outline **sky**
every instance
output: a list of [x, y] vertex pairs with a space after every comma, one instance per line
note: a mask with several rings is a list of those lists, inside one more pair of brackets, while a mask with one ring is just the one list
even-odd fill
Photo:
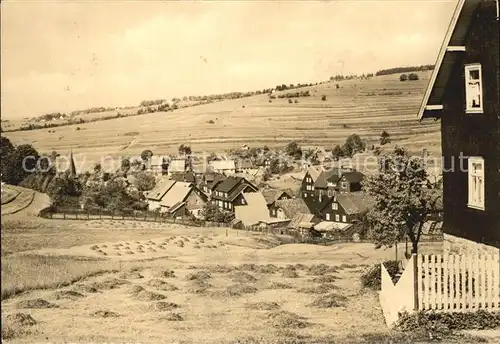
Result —
[[281, 83], [315, 82], [327, 80], [330, 75], [375, 72], [380, 69], [434, 63], [445, 34], [457, 0], [409, 0], [265, 1], [119, 1], [86, 1], [2, 1], [1, 9], [1, 116], [8, 119], [37, 116], [48, 112], [64, 112], [96, 106], [118, 106], [137, 105], [141, 100], [164, 99], [187, 95], [198, 95], [269, 88]]

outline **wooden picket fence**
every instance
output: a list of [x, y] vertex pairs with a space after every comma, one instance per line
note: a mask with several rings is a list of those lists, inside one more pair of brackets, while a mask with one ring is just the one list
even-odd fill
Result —
[[500, 310], [500, 266], [499, 255], [424, 255], [417, 255], [418, 297], [418, 310], [425, 310], [448, 311], [450, 312], [471, 311], [482, 309], [487, 310]]

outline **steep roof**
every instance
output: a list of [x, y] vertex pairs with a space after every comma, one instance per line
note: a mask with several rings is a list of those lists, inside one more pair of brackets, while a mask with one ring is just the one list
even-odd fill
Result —
[[307, 205], [302, 198], [293, 198], [295, 199], [278, 200], [275, 202], [276, 206], [282, 209], [285, 214], [286, 218], [293, 219], [296, 214], [299, 213], [306, 214], [310, 214], [310, 211]]
[[326, 170], [320, 173], [314, 184], [315, 188], [326, 188], [328, 182], [336, 182], [340, 177], [341, 172], [340, 170], [336, 168], [331, 168], [333, 169]]
[[175, 172], [184, 172], [186, 168], [186, 160], [184, 159], [171, 160], [168, 166], [168, 170], [170, 173]]
[[227, 199], [230, 201], [232, 201], [241, 193], [248, 187], [248, 184], [244, 183], [238, 186], [228, 195]]
[[320, 231], [344, 231], [349, 227], [353, 224], [336, 222], [327, 221], [322, 221], [314, 226], [314, 229]]
[[176, 182], [167, 192], [161, 200], [160, 205], [166, 207], [171, 207], [179, 202], [183, 202], [193, 188], [192, 183], [182, 182]]
[[224, 180], [218, 186], [217, 184], [216, 190], [222, 192], [229, 192], [237, 186], [240, 182], [244, 180], [244, 179], [240, 177], [236, 177], [230, 176], [232, 177], [228, 177]]
[[322, 171], [323, 173], [323, 168], [321, 167], [318, 169], [317, 170], [316, 168], [312, 166], [308, 168], [307, 172], [311, 177], [314, 183], [317, 179], [321, 173]]
[[441, 111], [426, 109], [426, 107], [432, 105], [442, 105], [442, 98], [447, 84], [457, 60], [461, 58], [461, 51], [449, 51], [447, 47], [459, 46], [463, 46], [465, 42], [474, 13], [478, 5], [483, 0], [459, 0], [451, 19], [449, 26], [438, 55], [436, 63], [418, 113], [418, 119], [421, 120], [426, 117], [439, 117]]
[[163, 176], [160, 180], [152, 190], [148, 192], [147, 199], [155, 201], [160, 201], [171, 187], [177, 182], [173, 180], [170, 180], [167, 176]]
[[275, 202], [277, 197], [278, 197], [278, 194], [281, 194], [281, 190], [273, 189], [264, 189], [266, 190], [262, 190], [262, 193], [268, 205], [269, 205]]
[[215, 161], [211, 161], [210, 164], [215, 170], [234, 170], [235, 168], [235, 164], [234, 160], [213, 160]]
[[270, 218], [268, 209], [266, 201], [262, 193], [258, 192], [251, 193], [243, 193], [243, 196], [247, 202], [247, 205], [235, 206], [235, 218], [241, 220], [244, 225], [252, 225], [256, 224], [261, 221], [268, 221]]
[[358, 214], [370, 208], [374, 203], [374, 199], [369, 195], [363, 192], [358, 192], [360, 193], [355, 193], [337, 194], [336, 197], [337, 202], [339, 203], [348, 215], [354, 214]]

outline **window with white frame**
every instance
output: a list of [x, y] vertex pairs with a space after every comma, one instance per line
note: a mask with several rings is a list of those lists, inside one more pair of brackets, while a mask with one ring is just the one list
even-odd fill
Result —
[[326, 220], [329, 221], [330, 219], [330, 215], [328, 212], [326, 215]]
[[342, 217], [342, 222], [347, 222], [346, 217], [344, 214]]
[[338, 204], [336, 203], [332, 203], [332, 209], [334, 210], [338, 210]]
[[307, 193], [304, 192], [304, 197], [306, 198], [307, 197]]
[[471, 64], [465, 66], [465, 82], [466, 104], [466, 113], [483, 113], [483, 100], [482, 81], [481, 64]]
[[339, 222], [339, 218], [340, 218], [338, 214], [336, 214], [335, 217], [335, 221]]
[[484, 210], [485, 206], [484, 199], [484, 194], [485, 190], [484, 183], [484, 159], [481, 157], [469, 157], [468, 162], [468, 206], [470, 207]]

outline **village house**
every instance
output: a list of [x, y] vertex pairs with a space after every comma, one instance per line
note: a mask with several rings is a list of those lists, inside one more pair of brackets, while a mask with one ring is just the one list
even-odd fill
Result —
[[351, 168], [333, 168], [326, 170], [322, 168], [318, 169], [310, 167], [303, 179], [301, 187], [301, 196], [305, 201], [312, 213], [316, 214], [328, 204], [336, 193], [346, 193], [361, 191], [361, 183], [364, 177], [362, 173]]
[[274, 218], [285, 219], [294, 219], [295, 215], [301, 213], [306, 213], [304, 214], [310, 213], [309, 209], [303, 199], [299, 198], [289, 198], [287, 199], [280, 199], [273, 202], [272, 204], [268, 205], [270, 216]]
[[162, 175], [167, 173], [168, 167], [165, 157], [160, 155], [161, 156], [153, 156], [148, 160], [147, 165], [147, 171], [151, 172], [157, 175]]
[[261, 192], [256, 192], [246, 193], [242, 193], [242, 197], [245, 201], [245, 205], [237, 205], [234, 207], [235, 219], [243, 224], [243, 226], [253, 226], [258, 225], [262, 227], [269, 227], [273, 228], [286, 226], [290, 221], [285, 219], [270, 218], [266, 200]]
[[217, 185], [212, 192], [211, 199], [220, 209], [228, 211], [234, 211], [234, 207], [237, 205], [246, 205], [245, 197], [244, 199], [243, 194], [245, 192], [249, 193], [258, 191], [258, 188], [253, 184], [248, 181], [244, 178], [238, 177], [228, 177], [219, 183]]
[[445, 251], [453, 253], [498, 253], [500, 246], [500, 142], [499, 66], [498, 1], [460, 0], [453, 15], [417, 117], [420, 121], [429, 118], [441, 120], [441, 145], [444, 165], [443, 176], [443, 203], [444, 211], [443, 226]]
[[255, 175], [259, 170], [259, 168], [249, 159], [239, 159], [237, 160], [236, 161], [236, 173], [243, 173], [251, 175]]
[[188, 172], [178, 173], [173, 173], [170, 177], [170, 179], [177, 181], [183, 182], [196, 183], [196, 177], [194, 173], [189, 171]]
[[274, 205], [276, 201], [281, 200], [292, 199], [293, 197], [293, 193], [294, 192], [289, 189], [285, 190], [281, 190], [269, 188], [267, 189], [262, 190], [262, 195], [263, 193], [265, 200], [266, 198], [267, 205], [270, 211], [270, 215], [272, 216], [271, 211], [271, 209]]
[[200, 219], [203, 208], [207, 202], [207, 198], [193, 183], [185, 182], [175, 181], [162, 198], [160, 202], [160, 212], [169, 214], [171, 216], [178, 217], [188, 215], [192, 215]]
[[152, 190], [148, 191], [145, 195], [149, 210], [152, 211], [156, 210], [160, 208], [160, 203], [162, 199], [169, 189], [174, 185], [176, 181], [170, 179], [166, 176], [163, 176]]
[[214, 160], [209, 162], [209, 164], [213, 172], [224, 174], [226, 176], [234, 175], [236, 172], [236, 168], [234, 160]]
[[168, 175], [171, 176], [174, 174], [179, 173], [185, 173], [187, 170], [187, 162], [185, 158], [181, 158], [183, 159], [172, 159], [168, 165]]
[[202, 175], [200, 182], [198, 186], [202, 192], [210, 198], [213, 192], [219, 183], [220, 183], [227, 178], [223, 175], [218, 173], [212, 172], [207, 172]]
[[323, 208], [319, 212], [319, 216], [326, 221], [330, 221], [345, 224], [350, 224], [359, 220], [360, 216], [374, 205], [374, 201], [373, 197], [363, 192], [358, 192], [354, 193], [346, 193], [342, 194], [338, 193], [333, 196], [329, 202], [325, 204]]

